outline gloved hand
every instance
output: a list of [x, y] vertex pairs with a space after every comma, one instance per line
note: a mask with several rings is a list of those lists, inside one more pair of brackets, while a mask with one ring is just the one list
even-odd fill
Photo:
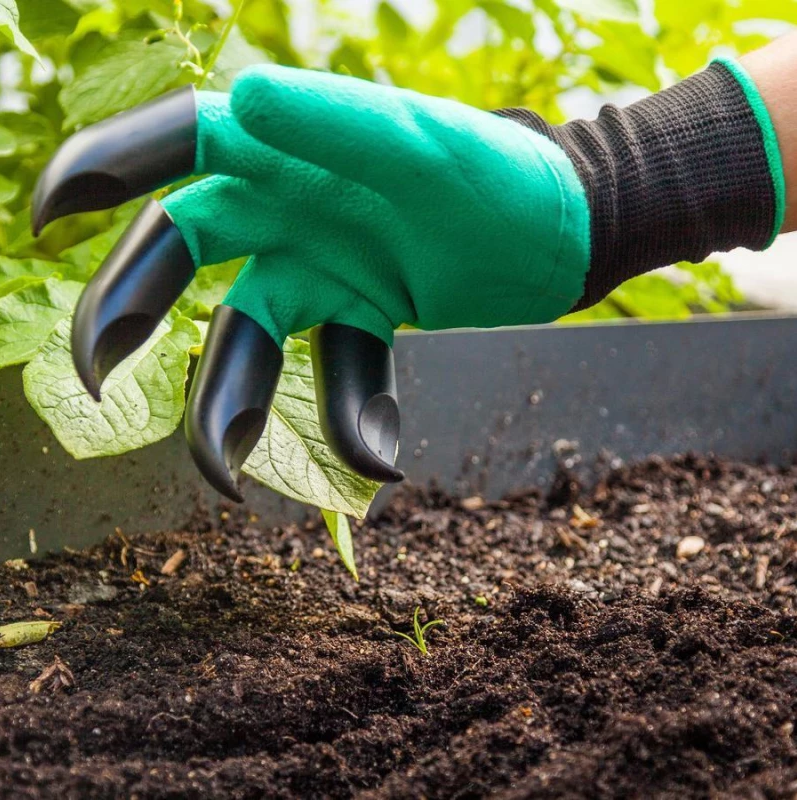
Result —
[[723, 246], [765, 247], [782, 223], [776, 142], [765, 108], [755, 106], [754, 86], [735, 64], [714, 64], [706, 72], [624, 111], [610, 109], [597, 121], [552, 128], [528, 111], [484, 112], [453, 102], [340, 76], [268, 65], [243, 71], [229, 96], [185, 89], [81, 131], [64, 144], [40, 179], [34, 199], [34, 231], [63, 214], [112, 206], [188, 174], [212, 175], [145, 207], [90, 283], [75, 312], [72, 355], [84, 384], [96, 398], [106, 373], [147, 338], [200, 267], [246, 254], [251, 256], [214, 318], [186, 408], [188, 443], [202, 472], [217, 489], [240, 500], [234, 476], [261, 434], [281, 369], [281, 345], [288, 334], [315, 327], [311, 338], [322, 429], [331, 448], [356, 471], [379, 481], [402, 479], [394, 465], [399, 423], [391, 350], [393, 330], [404, 322], [429, 330], [550, 322], [580, 304], [592, 304], [627, 277], [686, 257], [696, 260]]

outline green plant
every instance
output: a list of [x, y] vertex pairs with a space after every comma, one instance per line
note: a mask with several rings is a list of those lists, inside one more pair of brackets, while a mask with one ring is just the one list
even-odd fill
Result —
[[393, 634], [407, 640], [425, 656], [429, 654], [425, 638], [426, 631], [437, 625], [443, 624], [443, 619], [438, 619], [432, 620], [421, 626], [419, 621], [420, 605], [415, 610], [413, 620], [413, 635], [409, 635], [398, 631], [392, 631]]
[[[151, 340], [109, 378], [104, 404], [96, 406], [83, 394], [72, 368], [68, 345], [69, 316], [82, 289], [140, 205], [140, 200], [113, 211], [78, 215], [53, 223], [38, 240], [30, 235], [30, 197], [36, 177], [61, 142], [76, 129], [190, 81], [223, 91], [243, 66], [269, 60], [290, 65], [333, 70], [454, 98], [484, 108], [527, 104], [557, 123], [566, 119], [563, 104], [575, 91], [598, 93], [629, 87], [651, 92], [701, 67], [717, 48], [745, 51], [766, 41], [762, 19], [797, 24], [797, 0], [657, 0], [645, 15], [635, 0], [436, 0], [423, 20], [412, 2], [380, 2], [364, 17], [345, 10], [341, 0], [310, 0], [300, 5], [286, 0], [234, 0], [225, 14], [210, 0], [0, 0], [0, 327], [0, 367], [24, 363], [24, 387], [30, 402], [72, 456], [86, 458], [119, 454], [169, 436], [182, 418], [190, 359], [200, 351], [211, 309], [221, 300], [242, 264], [238, 261], [203, 268]], [[338, 528], [332, 534], [345, 561], [353, 568], [350, 530], [339, 515], [363, 516], [379, 486], [342, 468], [322, 442], [315, 409], [308, 345], [300, 338], [287, 343], [285, 369], [265, 435], [244, 470], [279, 493], [327, 509]], [[653, 274], [624, 285], [603, 303], [570, 319], [578, 320], [623, 316], [687, 316], [694, 310], [723, 311], [740, 299], [731, 282], [716, 264], [679, 266], [680, 281]]]

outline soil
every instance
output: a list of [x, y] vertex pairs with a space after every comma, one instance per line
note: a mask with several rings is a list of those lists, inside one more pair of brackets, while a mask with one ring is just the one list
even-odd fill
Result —
[[[349, 578], [319, 522], [277, 530], [234, 509], [202, 511], [187, 530], [127, 539], [121, 531], [97, 548], [0, 568], [1, 620], [56, 619], [65, 623], [50, 639], [24, 648], [0, 650], [0, 798], [233, 798], [290, 797], [425, 798], [797, 797], [797, 584], [797, 471], [686, 457], [670, 461], [654, 460], [612, 472], [588, 492], [563, 473], [547, 498], [534, 492], [491, 504], [405, 490], [380, 517], [355, 531], [361, 582]], [[415, 606], [423, 618], [445, 620], [427, 633], [428, 657], [392, 632], [409, 631]], [[160, 574], [170, 557], [173, 575]]]

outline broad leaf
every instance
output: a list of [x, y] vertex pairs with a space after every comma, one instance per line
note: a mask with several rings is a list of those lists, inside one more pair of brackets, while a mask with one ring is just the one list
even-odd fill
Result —
[[20, 26], [26, 36], [35, 41], [54, 36], [68, 36], [74, 29], [79, 19], [79, 15], [74, 8], [61, 0], [24, 0], [20, 3], [21, 9]]
[[43, 115], [30, 113], [0, 112], [0, 156], [5, 157], [16, 153], [28, 155], [33, 153], [42, 145], [50, 147], [56, 144], [56, 135], [51, 123]]
[[66, 114], [65, 129], [94, 122], [141, 103], [160, 94], [176, 82], [182, 71], [180, 64], [185, 54], [183, 49], [165, 40], [149, 44], [141, 38], [130, 38], [107, 41], [96, 35], [91, 35], [81, 43], [80, 52], [75, 62], [75, 78], [60, 92], [59, 100]]
[[35, 620], [31, 621], [18, 622], [0, 626], [0, 648], [14, 648], [37, 643], [42, 641], [61, 627], [62, 623], [52, 620]]
[[322, 508], [362, 518], [380, 485], [357, 475], [339, 462], [323, 439], [317, 413], [309, 345], [302, 340], [290, 339], [285, 344], [285, 361], [281, 378], [264, 435], [245, 464], [244, 471], [276, 491], [303, 502], [310, 502]]
[[23, 371], [23, 383], [28, 400], [68, 452], [79, 459], [120, 454], [158, 441], [169, 435], [177, 428], [184, 411], [190, 348], [199, 341], [199, 333], [195, 325], [185, 317], [176, 317], [173, 322], [163, 321], [147, 342], [111, 372], [104, 383], [102, 403], [98, 404], [85, 392], [74, 369], [70, 348], [71, 319], [63, 319]]
[[22, 275], [16, 277], [4, 280], [0, 279], [0, 298], [4, 297], [31, 285], [43, 283], [45, 279], [34, 276]]
[[366, 80], [374, 80], [374, 70], [368, 61], [366, 52], [361, 43], [348, 39], [344, 39], [340, 46], [330, 54], [330, 71], [346, 74]]
[[6, 204], [12, 201], [19, 193], [20, 189], [20, 185], [0, 173], [0, 205]]
[[208, 319], [212, 309], [222, 301], [246, 259], [239, 259], [220, 264], [204, 267], [198, 269], [192, 282], [182, 295], [177, 304], [178, 309], [185, 315], [195, 319]]
[[61, 272], [66, 278], [87, 282], [103, 262], [108, 254], [117, 242], [146, 201], [146, 198], [138, 198], [115, 209], [113, 213], [111, 226], [99, 233], [75, 244], [59, 253], [59, 258], [62, 262]]
[[80, 283], [51, 278], [42, 282], [28, 285], [13, 293], [0, 298], [0, 367], [21, 363], [30, 359], [60, 321], [71, 313], [84, 286]]
[[85, 282], [89, 279], [104, 260], [107, 255], [129, 225], [127, 221], [116, 222], [108, 229], [65, 250], [59, 254], [59, 258], [65, 263], [65, 267], [68, 277]]
[[625, 315], [650, 319], [685, 319], [691, 317], [691, 311], [682, 292], [677, 285], [658, 274], [646, 274], [620, 284], [609, 297], [624, 311]]
[[628, 82], [640, 85], [651, 91], [657, 91], [662, 87], [656, 72], [656, 43], [635, 24], [612, 21], [605, 21], [596, 24], [592, 30], [603, 38], [603, 43], [589, 51], [597, 69], [604, 77], [619, 83]]
[[38, 54], [33, 46], [20, 29], [19, 24], [19, 12], [16, 4], [16, 0], [0, 0], [0, 35], [9, 40], [22, 52], [37, 59], [39, 58]]
[[17, 148], [17, 140], [13, 133], [5, 127], [0, 125], [0, 157], [6, 157], [14, 154]]
[[591, 19], [604, 19], [626, 21], [639, 21], [640, 12], [637, 0], [556, 0], [556, 4], [562, 9], [569, 10]]
[[350, 525], [346, 515], [338, 512], [322, 510], [322, 514], [329, 532], [344, 565], [357, 582], [359, 580], [354, 555], [354, 551]]
[[302, 65], [302, 57], [297, 53], [291, 40], [292, 31], [288, 18], [288, 3], [284, 0], [248, 0], [244, 5], [239, 20], [240, 25], [250, 41], [258, 41], [260, 45], [273, 54], [279, 63], [294, 66]]
[[203, 88], [210, 90], [228, 91], [237, 73], [248, 66], [262, 63], [268, 60], [268, 55], [261, 49], [249, 43], [244, 37], [239, 28], [235, 27], [231, 31], [228, 39], [223, 49], [219, 54], [213, 67], [211, 76], [204, 84]]
[[63, 274], [64, 265], [58, 262], [29, 258], [18, 259], [0, 256], [0, 284], [9, 279], [24, 277], [48, 278], [53, 276]]
[[398, 11], [389, 2], [381, 2], [377, 10], [376, 21], [379, 32], [382, 38], [387, 45], [393, 47], [400, 47], [406, 40], [410, 31], [408, 24]]
[[489, 16], [495, 20], [508, 37], [520, 39], [529, 44], [534, 34], [534, 29], [531, 14], [521, 9], [503, 2], [485, 0], [478, 4]]

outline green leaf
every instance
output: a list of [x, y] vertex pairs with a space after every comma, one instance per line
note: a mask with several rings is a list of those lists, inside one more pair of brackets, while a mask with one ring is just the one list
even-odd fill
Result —
[[17, 259], [4, 256], [0, 256], [0, 285], [4, 280], [25, 277], [48, 278], [57, 275], [62, 275], [63, 266], [60, 262], [29, 258]]
[[177, 308], [185, 315], [193, 319], [209, 319], [210, 311], [222, 301], [246, 259], [238, 259], [220, 264], [200, 268], [196, 271], [194, 279], [178, 301]]
[[592, 323], [598, 321], [602, 321], [615, 320], [619, 318], [626, 318], [627, 314], [612, 301], [611, 296], [602, 301], [586, 309], [566, 315], [558, 320], [556, 324], [573, 324]]
[[330, 71], [346, 74], [366, 80], [374, 80], [374, 73], [372, 67], [368, 61], [366, 52], [362, 45], [352, 40], [344, 39], [340, 46], [330, 55]]
[[185, 54], [183, 49], [163, 40], [149, 44], [141, 38], [123, 38], [110, 42], [93, 33], [81, 43], [79, 54], [75, 61], [75, 75], [72, 81], [62, 89], [59, 99], [66, 116], [64, 128], [69, 129], [94, 122], [141, 103], [160, 94], [176, 82], [182, 71], [180, 63]]
[[522, 40], [527, 43], [531, 43], [534, 33], [534, 27], [530, 13], [505, 2], [496, 2], [485, 0], [478, 4], [501, 28], [508, 37]]
[[0, 648], [14, 648], [37, 643], [42, 641], [61, 627], [62, 623], [51, 620], [35, 620], [8, 624], [0, 627]]
[[22, 373], [27, 400], [51, 429], [67, 452], [79, 459], [120, 454], [158, 441], [169, 435], [177, 428], [184, 410], [190, 348], [199, 341], [199, 333], [195, 325], [185, 317], [176, 317], [172, 323], [168, 320], [162, 322], [148, 341], [112, 371], [103, 384], [103, 400], [99, 405], [85, 392], [73, 366], [70, 348], [71, 319], [62, 319]]
[[700, 51], [700, 46], [694, 35], [694, 29], [699, 26], [712, 27], [719, 21], [719, 17], [725, 14], [726, 3], [715, 0], [657, 0], [655, 4], [655, 11], [656, 17], [662, 28], [688, 34], [684, 41], [685, 57]]
[[39, 55], [31, 43], [25, 36], [20, 29], [19, 24], [19, 12], [16, 4], [16, 0], [0, 0], [0, 35], [12, 42], [17, 49], [24, 53], [39, 60]]
[[0, 173], [0, 205], [6, 204], [12, 201], [18, 195], [21, 188], [19, 184], [13, 181]]
[[351, 531], [348, 519], [345, 514], [322, 509], [321, 513], [342, 561], [355, 580], [359, 581], [355, 560]]
[[17, 148], [17, 140], [13, 133], [5, 127], [0, 126], [0, 157], [6, 157], [14, 154]]
[[655, 41], [641, 30], [637, 24], [610, 21], [605, 21], [597, 24], [591, 29], [603, 39], [603, 43], [588, 51], [597, 69], [609, 75], [617, 83], [629, 82], [642, 86], [654, 92], [659, 90], [661, 86], [656, 70], [656, 62], [657, 50]]
[[21, 254], [27, 249], [36, 245], [36, 240], [31, 231], [31, 211], [30, 207], [26, 207], [17, 213], [7, 227], [6, 234], [8, 241], [6, 249], [6, 253], [13, 255]]
[[637, 0], [556, 0], [556, 4], [562, 9], [568, 10], [591, 19], [603, 19], [635, 22], [639, 20], [640, 12]]
[[59, 258], [67, 265], [67, 277], [86, 282], [101, 264], [114, 245], [128, 226], [128, 222], [123, 220], [115, 223], [106, 230], [80, 242], [64, 250], [59, 254]]
[[144, 203], [146, 199], [138, 198], [119, 207], [113, 212], [112, 223], [108, 228], [61, 251], [58, 256], [62, 263], [61, 272], [66, 278], [87, 282], [96, 271], [127, 228]]
[[294, 66], [301, 66], [302, 59], [291, 40], [291, 27], [288, 20], [288, 3], [283, 0], [247, 0], [238, 22], [250, 41], [255, 41], [275, 56], [278, 63]]
[[0, 367], [23, 363], [31, 358], [61, 320], [71, 313], [84, 286], [80, 283], [51, 278], [40, 283], [33, 284], [0, 298]]
[[212, 70], [212, 75], [205, 83], [203, 88], [210, 90], [227, 91], [238, 72], [250, 65], [261, 64], [268, 60], [268, 56], [265, 51], [249, 43], [245, 38], [237, 26], [232, 29], [224, 47], [217, 58]]
[[289, 497], [326, 509], [363, 518], [380, 484], [357, 475], [339, 462], [323, 439], [317, 413], [310, 355], [308, 343], [298, 339], [287, 339], [284, 349], [285, 361], [281, 378], [264, 434], [244, 466], [245, 472], [271, 488]]
[[21, 7], [20, 27], [31, 40], [39, 40], [54, 36], [67, 36], [74, 30], [80, 16], [77, 12], [66, 3], [61, 0], [23, 0]]
[[745, 299], [743, 294], [736, 285], [732, 276], [724, 271], [720, 263], [714, 262], [704, 262], [700, 264], [693, 264], [686, 262], [681, 262], [675, 265], [681, 275], [689, 278], [689, 283], [681, 290], [690, 289], [694, 296], [693, 303], [697, 309], [712, 312], [727, 312], [735, 305], [743, 303]]
[[4, 297], [31, 285], [43, 283], [45, 279], [40, 277], [23, 275], [0, 281], [0, 298]]
[[622, 284], [611, 293], [610, 298], [629, 316], [651, 319], [685, 319], [691, 317], [691, 310], [683, 294], [677, 285], [660, 274], [648, 274], [637, 277]]
[[0, 112], [0, 156], [4, 157], [18, 153], [29, 154], [35, 152], [37, 148], [43, 145], [50, 147], [56, 144], [54, 125], [44, 116], [32, 113]]
[[409, 35], [410, 29], [406, 21], [390, 3], [386, 2], [382, 2], [378, 5], [376, 20], [378, 29], [381, 36], [390, 46], [397, 47], [404, 43]]
[[90, 10], [81, 16], [71, 38], [73, 42], [78, 41], [90, 33], [96, 32], [108, 37], [112, 37], [118, 33], [124, 21], [122, 9], [116, 6], [106, 6]]

